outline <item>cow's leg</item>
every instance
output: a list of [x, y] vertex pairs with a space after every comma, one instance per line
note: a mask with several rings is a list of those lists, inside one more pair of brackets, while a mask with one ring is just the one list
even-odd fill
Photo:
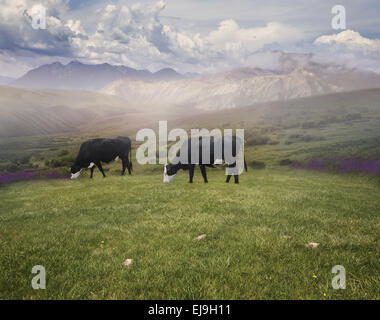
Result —
[[124, 159], [122, 161], [122, 171], [121, 175], [124, 176], [125, 175], [126, 165]]
[[95, 163], [97, 167], [98, 167], [102, 174], [105, 179], [106, 176], [104, 172], [100, 161], [99, 161]]
[[[235, 183], [239, 183], [238, 180], [238, 175], [234, 175], [234, 177]], [[234, 168], [236, 167], [236, 163], [228, 165], [229, 168]], [[226, 183], [229, 183], [230, 180], [232, 175], [228, 175], [226, 181]]]
[[93, 178], [93, 174], [95, 167], [96, 166], [92, 166], [91, 169], [91, 174], [90, 178], [92, 179]]
[[128, 174], [131, 175], [131, 171], [132, 171], [131, 169], [132, 165], [131, 167], [131, 162], [130, 161], [132, 160], [129, 160], [128, 156], [126, 160], [126, 165], [128, 170]]
[[128, 160], [127, 158], [124, 163], [124, 160], [123, 163], [123, 168], [122, 175], [126, 174], [125, 173], [125, 170], [128, 169], [128, 172], [130, 176], [131, 174], [131, 166], [129, 161]]
[[190, 164], [189, 167], [189, 183], [193, 183], [194, 171], [195, 166], [194, 164]]
[[207, 177], [206, 168], [204, 165], [200, 165], [200, 169], [205, 183], [208, 183]]
[[129, 171], [129, 162], [127, 158], [123, 157], [122, 160], [122, 176], [125, 175], [125, 170], [128, 168]]

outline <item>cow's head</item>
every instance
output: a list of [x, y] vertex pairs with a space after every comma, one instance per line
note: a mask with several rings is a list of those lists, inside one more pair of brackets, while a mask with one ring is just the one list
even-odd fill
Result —
[[164, 168], [164, 177], [163, 182], [165, 183], [169, 183], [173, 180], [177, 173], [180, 167], [180, 165], [178, 164], [166, 164]]
[[75, 179], [78, 178], [81, 172], [82, 168], [78, 165], [75, 165], [75, 164], [70, 168], [71, 174], [71, 179]]

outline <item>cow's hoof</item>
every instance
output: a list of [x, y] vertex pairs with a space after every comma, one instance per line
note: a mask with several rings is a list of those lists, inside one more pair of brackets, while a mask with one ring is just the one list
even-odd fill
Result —
[[204, 181], [204, 183], [208, 183], [208, 181]]

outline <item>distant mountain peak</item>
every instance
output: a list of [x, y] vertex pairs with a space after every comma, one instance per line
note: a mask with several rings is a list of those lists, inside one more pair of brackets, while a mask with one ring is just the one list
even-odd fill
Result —
[[67, 66], [71, 65], [71, 66], [86, 65], [77, 60], [73, 60], [66, 65]]
[[178, 72], [171, 68], [164, 68], [154, 73], [153, 75], [156, 80], [179, 80], [184, 78], [184, 76], [178, 73]]
[[178, 73], [173, 69], [168, 67], [166, 68], [160, 69], [160, 70], [155, 73]]
[[28, 72], [23, 76], [10, 83], [10, 85], [17, 87], [32, 88], [53, 88], [64, 89], [87, 90], [97, 91], [110, 83], [124, 78], [144, 80], [177, 80], [186, 78], [171, 68], [165, 68], [155, 73], [145, 70], [138, 70], [125, 66], [114, 66], [108, 63], [98, 64], [87, 64], [74, 60], [64, 65], [58, 61], [38, 67]]

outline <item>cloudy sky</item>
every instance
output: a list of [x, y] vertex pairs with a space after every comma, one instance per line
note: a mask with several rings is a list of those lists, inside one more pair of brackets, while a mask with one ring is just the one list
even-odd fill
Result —
[[[240, 0], [108, 0], [0, 0], [0, 76], [18, 77], [34, 67], [59, 60], [64, 64], [74, 59], [87, 63], [103, 63], [120, 64], [140, 69], [155, 71], [164, 67], [171, 67], [180, 72], [212, 72], [246, 66], [271, 68], [276, 62], [272, 51], [313, 53], [316, 61], [332, 62], [380, 72], [380, 17], [380, 1], [376, 0]], [[346, 30], [333, 30], [331, 23], [333, 17], [332, 8], [339, 4], [346, 8]], [[32, 29], [33, 7], [39, 3], [46, 8], [46, 29]]]

